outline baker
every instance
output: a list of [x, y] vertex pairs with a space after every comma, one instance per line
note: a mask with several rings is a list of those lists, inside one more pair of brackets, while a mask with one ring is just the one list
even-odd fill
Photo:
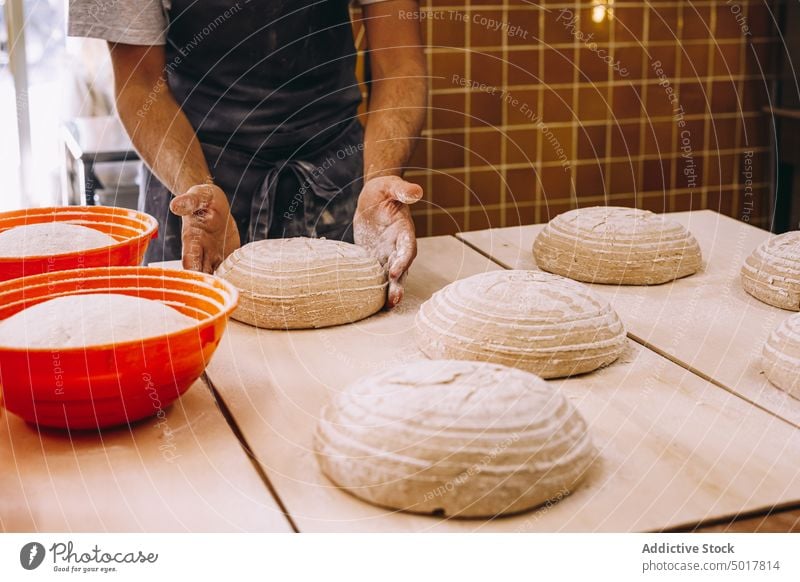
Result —
[[354, 74], [356, 56], [347, 0], [127, 0], [123, 2], [69, 1], [69, 35], [102, 38], [109, 42], [119, 117], [145, 164], [138, 206], [158, 219], [162, 235], [148, 250], [146, 262], [181, 258], [185, 268], [211, 273], [230, 252], [244, 243], [265, 238], [308, 236], [354, 241], [372, 251], [386, 267], [390, 281], [387, 303], [390, 307], [401, 301], [403, 280], [416, 254], [415, 232], [408, 205], [421, 199], [422, 188], [401, 178], [425, 117], [426, 75], [416, 0], [362, 0], [371, 76], [366, 130], [356, 117], [362, 94]]

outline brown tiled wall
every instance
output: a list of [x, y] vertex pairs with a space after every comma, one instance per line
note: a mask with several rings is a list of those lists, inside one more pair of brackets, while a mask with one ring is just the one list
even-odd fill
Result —
[[[427, 199], [412, 209], [420, 236], [545, 221], [568, 208], [597, 204], [617, 204], [664, 211], [710, 208], [759, 225], [768, 225], [769, 123], [761, 108], [766, 105], [773, 64], [774, 22], [769, 5], [759, 1], [611, 2], [600, 23], [592, 21], [592, 2], [530, 2], [507, 0], [492, 4], [451, 0], [423, 1], [423, 11], [436, 17], [423, 20], [431, 88], [426, 126], [406, 176], [424, 187]], [[753, 169], [753, 196], [746, 195], [744, 170]], [[571, 29], [567, 10], [579, 18]], [[458, 83], [484, 85], [470, 90]], [[683, 157], [682, 145], [692, 158]]]

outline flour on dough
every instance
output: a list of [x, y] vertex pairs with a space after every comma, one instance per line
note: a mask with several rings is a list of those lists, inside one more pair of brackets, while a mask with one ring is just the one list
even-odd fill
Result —
[[428, 357], [485, 361], [520, 368], [547, 378], [568, 376], [588, 372], [609, 364], [618, 358], [626, 344], [626, 332], [617, 314], [606, 301], [598, 297], [585, 285], [557, 275], [539, 271], [499, 270], [484, 273], [453, 282], [437, 292], [421, 306], [416, 318], [417, 345]]
[[355, 322], [379, 311], [385, 303], [387, 282], [385, 271], [376, 259], [372, 257], [361, 247], [340, 241], [299, 237], [286, 239], [270, 239], [249, 243], [231, 254], [219, 267], [216, 274], [232, 283], [240, 292], [239, 306], [231, 316], [235, 319], [261, 328], [278, 329], [318, 328]]
[[783, 321], [771, 334], [765, 344], [762, 354], [762, 367], [770, 382], [800, 400], [800, 314], [795, 314]]
[[39, 256], [48, 256], [89, 250], [113, 245], [118, 242], [112, 237], [95, 229], [79, 225], [62, 222], [50, 222], [19, 226], [0, 232], [0, 257], [5, 258]]
[[702, 267], [701, 250], [695, 238], [679, 223], [665, 216], [634, 208], [601, 206], [576, 209], [558, 215], [545, 226], [534, 242], [533, 251], [538, 268], [583, 282], [632, 285], [656, 285], [691, 275]]
[[528, 372], [486, 363], [445, 360], [423, 361], [409, 363], [362, 378], [337, 395], [322, 412], [315, 438], [315, 451], [322, 471], [334, 484], [375, 505], [417, 513], [433, 513], [461, 517], [487, 517], [523, 511], [573, 492], [596, 456], [584, 419], [554, 387]]
[[179, 331], [196, 325], [196, 320], [158, 301], [120, 294], [108, 293], [95, 293], [59, 297], [31, 306], [0, 322], [0, 346], [6, 347], [36, 349], [53, 348], [75, 348], [118, 343], [139, 340]]
[[764, 303], [787, 310], [800, 311], [800, 231], [791, 231], [786, 233], [772, 237], [755, 249], [742, 266], [741, 273], [742, 285], [746, 291]]

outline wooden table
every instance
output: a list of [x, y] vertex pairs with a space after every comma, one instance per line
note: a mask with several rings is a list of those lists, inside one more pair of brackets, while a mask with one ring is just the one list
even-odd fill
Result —
[[[769, 383], [761, 371], [759, 361], [762, 348], [770, 332], [792, 313], [763, 303], [744, 292], [739, 279], [740, 268], [746, 257], [771, 234], [767, 232], [710, 211], [671, 213], [694, 234], [702, 249], [705, 264], [703, 272], [663, 285], [643, 286], [592, 285], [593, 290], [607, 299], [618, 312], [632, 338], [662, 354], [682, 366], [795, 425], [800, 427], [800, 401]], [[544, 225], [528, 226], [460, 233], [460, 239], [506, 268], [537, 269], [532, 252], [533, 241]]]
[[35, 428], [0, 407], [0, 532], [46, 531], [51, 532], [192, 532], [291, 531], [290, 524], [226, 422], [205, 382], [198, 380], [179, 401], [168, 409], [166, 416], [142, 421], [129, 428], [82, 434]]
[[334, 487], [320, 474], [312, 450], [312, 435], [321, 408], [334, 392], [366, 373], [422, 357], [415, 347], [412, 333], [414, 316], [421, 302], [448, 282], [499, 266], [450, 236], [420, 240], [420, 252], [408, 280], [406, 298], [397, 311], [379, 314], [354, 325], [307, 331], [266, 331], [233, 322], [207, 373], [299, 531], [629, 531], [689, 528], [703, 522], [800, 501], [800, 467], [789, 459], [800, 459], [800, 434], [790, 423], [764, 411], [651, 350], [632, 341], [623, 359], [605, 370], [553, 383], [569, 397], [589, 421], [591, 433], [602, 453], [586, 484], [555, 506], [509, 518], [486, 521], [447, 520], [388, 511], [366, 504]]
[[779, 511], [800, 506], [800, 415], [794, 402], [762, 380], [752, 359], [767, 332], [790, 313], [766, 307], [743, 293], [736, 283], [740, 261], [767, 235], [707, 212], [674, 215], [696, 233], [709, 264], [703, 273], [669, 285], [645, 288], [593, 286], [613, 302], [627, 326], [631, 340], [619, 362], [591, 374], [552, 382], [584, 415], [601, 455], [584, 484], [559, 503], [517, 516], [493, 520], [456, 520], [412, 515], [373, 507], [337, 489], [320, 474], [312, 450], [312, 436], [321, 408], [333, 394], [367, 373], [423, 357], [413, 344], [413, 321], [418, 308], [434, 291], [459, 278], [506, 266], [534, 267], [529, 249], [539, 226], [466, 233], [460, 236], [421, 239], [419, 255], [408, 278], [406, 300], [393, 312], [383, 312], [353, 325], [291, 332], [261, 330], [232, 321], [207, 371], [208, 386], [202, 379], [168, 411], [166, 427], [154, 419], [98, 435], [39, 431], [0, 410], [0, 531], [512, 531], [788, 530], [799, 527], [798, 512]]

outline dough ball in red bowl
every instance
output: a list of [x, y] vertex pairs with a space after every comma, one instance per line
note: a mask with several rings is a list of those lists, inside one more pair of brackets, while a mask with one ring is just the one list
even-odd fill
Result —
[[[77, 429], [93, 429], [121, 425], [158, 414], [185, 392], [203, 372], [222, 338], [229, 316], [238, 303], [238, 292], [232, 285], [214, 276], [194, 272], [148, 267], [106, 267], [54, 272], [0, 283], [0, 386], [6, 409], [31, 423], [49, 427]], [[154, 305], [163, 316], [165, 308], [173, 321], [171, 328], [148, 318]], [[82, 306], [80, 314], [63, 308], [46, 313], [48, 305], [67, 305], [66, 300]], [[135, 313], [121, 312], [118, 306], [132, 302]], [[5, 327], [13, 322], [18, 328]]]
[[[147, 214], [123, 208], [98, 206], [34, 208], [0, 213], [0, 281], [26, 276], [63, 270], [109, 266], [135, 266], [141, 264], [150, 241], [157, 236], [158, 226], [156, 219]], [[79, 233], [84, 229], [84, 237]]]

